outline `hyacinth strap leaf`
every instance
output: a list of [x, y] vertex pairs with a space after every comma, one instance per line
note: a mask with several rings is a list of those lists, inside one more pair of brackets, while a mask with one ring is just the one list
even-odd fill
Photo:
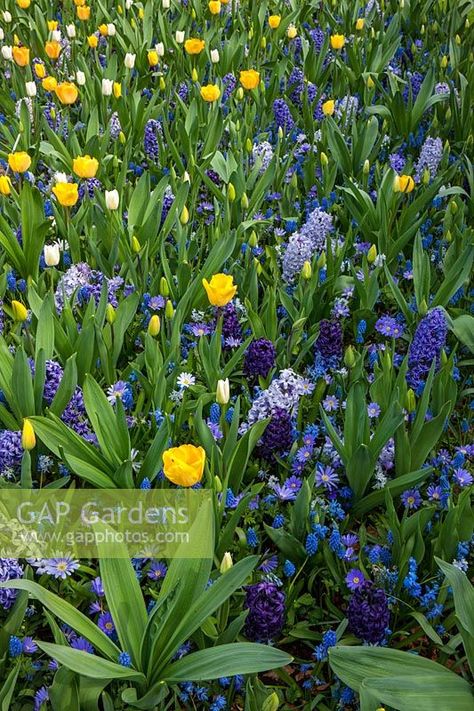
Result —
[[401, 711], [415, 708], [424, 711], [432, 711], [436, 708], [441, 708], [451, 711], [471, 711], [474, 699], [468, 682], [445, 667], [430, 660], [408, 652], [377, 647], [349, 647], [337, 646], [329, 650], [329, 662], [332, 669], [346, 685], [361, 694], [361, 711], [375, 711], [383, 703]]
[[3, 683], [2, 687], [0, 689], [0, 708], [4, 711], [9, 711], [11, 702], [12, 702], [16, 684], [20, 670], [20, 667], [17, 663], [11, 670]]
[[70, 603], [64, 600], [37, 583], [24, 579], [15, 579], [0, 584], [0, 588], [6, 588], [10, 587], [15, 589], [27, 591], [29, 594], [40, 602], [63, 622], [90, 641], [95, 648], [111, 659], [117, 659], [120, 650], [88, 617], [78, 610]]
[[142, 673], [132, 669], [83, 651], [70, 648], [63, 645], [59, 645], [45, 642], [37, 642], [38, 646], [45, 652], [65, 666], [78, 674], [95, 679], [113, 680], [114, 679], [131, 680], [141, 683], [145, 683], [145, 678]]
[[78, 677], [74, 672], [62, 666], [55, 674], [54, 681], [49, 690], [49, 696], [53, 711], [59, 711], [63, 708], [67, 708], [70, 711], [80, 711], [80, 703], [78, 683]]
[[290, 655], [282, 651], [266, 645], [251, 643], [236, 643], [223, 645], [193, 653], [180, 660], [171, 664], [164, 669], [162, 675], [164, 681], [176, 683], [187, 680], [196, 681], [214, 679], [229, 675], [258, 673], [272, 669], [279, 668], [291, 663], [293, 659]]

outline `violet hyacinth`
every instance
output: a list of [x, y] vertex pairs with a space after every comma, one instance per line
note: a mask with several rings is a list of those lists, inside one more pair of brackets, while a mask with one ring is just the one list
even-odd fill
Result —
[[359, 638], [365, 642], [373, 644], [379, 643], [384, 639], [388, 625], [389, 625], [390, 615], [387, 598], [384, 590], [375, 586], [371, 581], [366, 580], [354, 591], [349, 602], [347, 614], [349, 625], [349, 629]]
[[[16, 559], [8, 558], [0, 558], [0, 581], [2, 582], [23, 577], [23, 569]], [[15, 601], [17, 594], [17, 590], [10, 588], [2, 588], [0, 591], [0, 607], [8, 611]]]
[[273, 106], [275, 121], [277, 128], [281, 128], [287, 131], [291, 131], [295, 124], [295, 123], [288, 106], [284, 99], [275, 99]]
[[262, 337], [251, 342], [246, 351], [244, 363], [244, 372], [247, 378], [261, 376], [265, 378], [269, 372], [275, 365], [276, 353], [275, 347], [271, 341]]
[[423, 386], [434, 359], [436, 363], [436, 368], [439, 368], [441, 352], [445, 345], [447, 333], [447, 324], [444, 312], [442, 308], [438, 307], [429, 312], [419, 323], [414, 335], [409, 351], [407, 381], [410, 387], [417, 391]]
[[425, 171], [427, 169], [431, 180], [436, 176], [443, 153], [443, 145], [441, 139], [428, 137], [425, 141], [421, 149], [419, 158], [416, 165], [415, 174], [415, 182], [419, 183], [422, 179]]
[[314, 255], [318, 251], [323, 251], [326, 247], [327, 238], [332, 228], [332, 217], [318, 207], [309, 216], [306, 222], [299, 231], [292, 234], [289, 240], [283, 259], [283, 279], [288, 282], [292, 282], [295, 278], [300, 273], [305, 261], [311, 261]]
[[266, 428], [259, 442], [258, 449], [258, 454], [263, 458], [269, 461], [273, 459], [275, 454], [280, 454], [290, 449], [293, 441], [293, 429], [290, 415], [284, 408], [275, 408], [271, 415], [271, 419]]
[[320, 323], [320, 331], [315, 346], [316, 350], [323, 358], [328, 359], [332, 357], [342, 358], [343, 349], [343, 338], [341, 325], [338, 322], [326, 320], [322, 320]]
[[266, 582], [261, 582], [256, 584], [248, 586], [244, 606], [249, 612], [245, 624], [245, 635], [253, 641], [266, 642], [273, 639], [279, 635], [283, 628], [285, 616], [285, 595], [274, 583]]

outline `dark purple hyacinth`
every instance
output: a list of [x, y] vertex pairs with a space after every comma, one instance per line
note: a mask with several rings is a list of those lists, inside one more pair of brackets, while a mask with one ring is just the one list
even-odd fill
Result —
[[266, 642], [273, 639], [279, 635], [283, 628], [285, 616], [285, 595], [275, 584], [268, 582], [261, 582], [247, 587], [244, 607], [250, 610], [245, 623], [245, 635], [253, 641]]
[[223, 316], [222, 331], [222, 335], [225, 347], [231, 348], [240, 345], [242, 340], [242, 333], [240, 324], [235, 306], [231, 302], [222, 309]]
[[336, 356], [337, 358], [341, 358], [343, 353], [343, 342], [342, 329], [339, 323], [334, 321], [322, 320], [320, 323], [320, 331], [315, 346], [317, 352], [321, 354], [324, 358], [330, 358]]
[[275, 364], [276, 354], [276, 350], [273, 344], [269, 339], [261, 338], [253, 341], [248, 347], [245, 354], [244, 367], [244, 372], [247, 377], [255, 377], [259, 376], [266, 377]]
[[439, 368], [441, 352], [445, 345], [447, 333], [447, 324], [444, 312], [441, 308], [435, 308], [424, 317], [419, 323], [414, 335], [409, 351], [407, 381], [410, 387], [417, 391], [422, 387], [431, 367], [433, 360], [436, 362], [436, 368]]
[[387, 628], [389, 624], [390, 616], [387, 597], [383, 589], [375, 587], [371, 581], [365, 581], [353, 593], [349, 602], [347, 614], [349, 625], [349, 629], [360, 639], [368, 643], [375, 644], [379, 643], [384, 639]]
[[258, 455], [267, 460], [272, 460], [275, 454], [280, 454], [290, 449], [293, 441], [293, 429], [290, 415], [284, 408], [275, 408], [272, 412], [271, 419], [264, 432], [260, 440], [258, 447]]

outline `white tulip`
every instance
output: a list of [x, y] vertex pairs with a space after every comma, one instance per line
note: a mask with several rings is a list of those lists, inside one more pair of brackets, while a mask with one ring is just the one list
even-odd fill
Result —
[[54, 179], [56, 183], [67, 183], [68, 181], [68, 176], [64, 173], [60, 172], [56, 172], [54, 175]]
[[107, 23], [107, 32], [108, 36], [112, 37], [116, 35], [116, 28], [114, 24], [113, 23], [109, 23], [108, 25]]
[[105, 190], [105, 199], [106, 205], [109, 210], [114, 210], [118, 209], [119, 203], [119, 192], [115, 189], [110, 191]]
[[77, 70], [76, 75], [76, 81], [79, 86], [81, 86], [85, 85], [86, 81], [86, 77], [84, 72], [79, 70]]
[[27, 81], [25, 85], [26, 89], [26, 93], [28, 97], [35, 97], [37, 92], [37, 90], [36, 85], [34, 81], [29, 81], [28, 83]]
[[210, 53], [211, 62], [213, 63], [217, 63], [220, 61], [220, 57], [218, 49], [212, 49]]
[[176, 43], [181, 44], [184, 42], [185, 34], [185, 32], [183, 31], [176, 31], [175, 36]]
[[7, 60], [8, 61], [12, 61], [13, 56], [12, 51], [12, 47], [6, 45], [1, 47], [1, 52], [3, 59]]
[[183, 182], [187, 182], [190, 183], [190, 176], [188, 172], [189, 171], [185, 171], [182, 178]]
[[76, 28], [74, 24], [69, 24], [68, 26], [67, 24], [66, 30], [68, 37], [72, 39], [76, 37]]
[[3, 41], [4, 39], [4, 32], [2, 28], [0, 28], [0, 41]]
[[4, 11], [3, 14], [3, 18], [4, 22], [9, 23], [11, 23], [12, 19], [11, 13], [7, 11]]
[[126, 0], [125, 5], [126, 10], [130, 10], [133, 4], [133, 0]]
[[169, 9], [170, 7], [170, 0], [162, 0], [162, 5], [163, 9]]
[[129, 69], [133, 69], [135, 65], [136, 55], [132, 53], [126, 53], [124, 60], [125, 67]]
[[230, 399], [230, 390], [229, 379], [227, 378], [224, 380], [220, 379], [217, 383], [216, 394], [216, 402], [219, 404], [227, 404]]
[[220, 565], [220, 573], [223, 574], [229, 570], [233, 567], [233, 563], [232, 556], [230, 552], [225, 552]]
[[60, 42], [61, 38], [61, 33], [59, 30], [55, 30], [51, 32], [51, 38], [53, 41]]
[[111, 96], [111, 95], [113, 91], [113, 80], [103, 78], [102, 81], [102, 94], [105, 96]]
[[58, 265], [60, 258], [60, 252], [59, 243], [56, 242], [51, 245], [44, 245], [44, 257], [46, 265], [50, 267]]
[[164, 46], [163, 42], [160, 42], [155, 45], [155, 49], [159, 57], [163, 57], [165, 52]]

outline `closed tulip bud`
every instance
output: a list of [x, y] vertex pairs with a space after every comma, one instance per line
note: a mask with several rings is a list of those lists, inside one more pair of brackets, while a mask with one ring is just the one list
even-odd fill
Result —
[[51, 245], [45, 245], [44, 250], [44, 259], [47, 266], [49, 267], [58, 266], [60, 259], [60, 249], [58, 243], [55, 243]]
[[34, 430], [31, 421], [26, 417], [23, 422], [22, 436], [21, 441], [23, 449], [29, 451], [33, 449], [36, 445], [36, 439]]
[[127, 53], [125, 54], [124, 63], [125, 67], [129, 69], [133, 69], [135, 65], [136, 58], [136, 54], [131, 53]]
[[233, 567], [233, 563], [232, 556], [230, 552], [226, 552], [223, 557], [220, 566], [220, 573], [223, 574], [225, 573]]
[[223, 489], [221, 480], [217, 474], [214, 478], [214, 487], [217, 493], [221, 493]]
[[261, 711], [277, 711], [280, 705], [280, 701], [277, 692], [273, 692], [268, 696], [267, 696], [262, 705]]
[[364, 162], [363, 167], [363, 174], [367, 176], [370, 170], [370, 163], [368, 159], [367, 158]]
[[170, 0], [162, 0], [162, 5], [163, 9], [169, 9], [170, 7]]
[[372, 263], [376, 260], [377, 256], [377, 249], [375, 244], [373, 244], [368, 251], [367, 256], [367, 262]]
[[197, 82], [198, 80], [198, 74], [196, 68], [193, 68], [192, 70], [191, 77], [193, 82]]
[[249, 29], [248, 36], [249, 40], [253, 39], [254, 33], [254, 31], [253, 26]]
[[406, 396], [405, 407], [407, 411], [407, 412], [411, 413], [415, 411], [416, 407], [416, 400], [414, 391], [411, 388], [407, 390]]
[[212, 49], [210, 53], [211, 62], [214, 63], [219, 63], [220, 59], [220, 57], [218, 49]]
[[7, 61], [12, 61], [13, 57], [13, 51], [11, 46], [2, 46], [1, 51], [2, 57]]
[[260, 276], [263, 270], [262, 266], [260, 262], [257, 258], [254, 258], [253, 262], [258, 276]]
[[445, 350], [443, 349], [442, 348], [440, 356], [441, 364], [442, 366], [446, 366], [448, 362], [448, 357]]
[[165, 310], [165, 317], [169, 320], [173, 319], [174, 313], [174, 308], [172, 302], [168, 299], [166, 303]]
[[106, 207], [110, 210], [117, 210], [119, 205], [119, 192], [115, 189], [110, 191], [105, 190], [105, 197]]
[[355, 364], [356, 359], [354, 350], [352, 346], [349, 346], [346, 350], [344, 356], [344, 363], [347, 368], [352, 368]]
[[369, 76], [367, 79], [367, 86], [369, 89], [373, 89], [375, 85], [375, 83], [373, 79]]
[[148, 333], [153, 337], [155, 337], [159, 335], [161, 327], [160, 317], [156, 314], [155, 314], [151, 316], [148, 326]]
[[25, 87], [27, 96], [31, 98], [36, 96], [37, 90], [36, 85], [34, 81], [29, 81], [31, 82], [26, 82]]
[[423, 24], [420, 29], [420, 34], [423, 36], [425, 33], [425, 25]]
[[456, 33], [455, 40], [456, 43], [459, 47], [461, 44], [461, 38], [458, 33], [457, 35]]
[[241, 199], [241, 205], [243, 209], [248, 209], [249, 205], [249, 201], [246, 193], [244, 192]]
[[179, 31], [178, 29], [175, 34], [175, 40], [177, 44], [182, 44], [184, 41], [185, 36], [185, 32], [183, 31]]
[[430, 172], [428, 168], [425, 168], [424, 173], [423, 171], [422, 181], [424, 185], [428, 185], [430, 181]]
[[166, 84], [164, 79], [163, 76], [161, 76], [159, 82], [159, 87], [162, 92], [166, 87]]
[[82, 71], [78, 70], [76, 73], [76, 80], [78, 85], [81, 86], [85, 85], [86, 81], [85, 73]]
[[421, 316], [425, 316], [428, 310], [428, 306], [425, 299], [424, 298], [419, 306], [419, 309], [418, 309]]
[[295, 26], [291, 24], [288, 27], [287, 32], [287, 36], [289, 39], [293, 39], [296, 38], [297, 34], [297, 30]]
[[325, 252], [322, 252], [317, 261], [317, 265], [318, 269], [321, 269], [325, 267], [326, 265], [326, 256]]
[[185, 205], [182, 210], [180, 217], [180, 221], [182, 225], [186, 225], [189, 221], [189, 211], [186, 205]]
[[234, 202], [236, 197], [236, 193], [234, 185], [233, 185], [230, 181], [228, 185], [227, 192], [228, 198], [230, 202]]
[[312, 273], [312, 267], [310, 261], [306, 260], [303, 265], [301, 273], [302, 278], [306, 280], [307, 280], [311, 279]]
[[253, 248], [257, 246], [258, 242], [258, 240], [256, 232], [253, 230], [252, 230], [248, 243], [251, 248]]
[[4, 11], [3, 14], [3, 18], [4, 22], [8, 24], [12, 22], [12, 16], [10, 12], [8, 11]]
[[216, 393], [216, 402], [221, 405], [229, 403], [230, 397], [230, 390], [229, 379], [227, 378], [218, 380], [217, 384]]
[[158, 42], [155, 46], [156, 54], [157, 52], [158, 57], [163, 57], [165, 53], [165, 50], [163, 42]]
[[113, 85], [113, 92], [116, 99], [120, 98], [122, 95], [122, 87], [120, 83], [116, 82], [114, 82]]
[[25, 322], [28, 316], [28, 312], [25, 306], [20, 302], [16, 300], [12, 300], [11, 304], [13, 315], [14, 320], [18, 322]]
[[440, 61], [441, 68], [445, 69], [448, 65], [448, 57], [445, 55], [444, 54], [442, 58], [441, 59], [441, 63]]
[[196, 18], [196, 12], [193, 7], [191, 12], [191, 16], [194, 21]]
[[243, 99], [244, 95], [244, 91], [242, 87], [240, 87], [237, 89], [236, 96], [239, 101], [240, 101]]
[[261, 48], [264, 49], [266, 48], [266, 37], [264, 36], [262, 36], [260, 43]]
[[451, 213], [454, 215], [456, 214], [458, 210], [458, 206], [455, 200], [451, 200], [449, 205]]
[[247, 152], [251, 153], [253, 149], [253, 145], [251, 140], [252, 139], [248, 138], [246, 140], [246, 148]]
[[113, 80], [104, 78], [102, 80], [102, 92], [103, 96], [111, 96], [113, 91], [113, 84], [114, 84]]
[[188, 172], [189, 171], [185, 171], [182, 178], [182, 182], [185, 183], [190, 183], [190, 176]]
[[70, 24], [66, 26], [66, 30], [68, 38], [72, 39], [76, 37], [76, 29], [74, 24]]
[[134, 234], [131, 239], [131, 248], [134, 253], [137, 254], [141, 251], [141, 247], [140, 243], [138, 239]]
[[2, 195], [6, 196], [11, 194], [11, 182], [10, 178], [6, 175], [2, 175], [4, 176], [0, 176], [0, 195]]
[[113, 306], [109, 303], [107, 305], [105, 314], [107, 322], [110, 324], [114, 323], [116, 319], [116, 312]]
[[116, 29], [114, 24], [113, 23], [109, 23], [108, 25], [107, 23], [107, 32], [108, 36], [112, 37], [116, 35]]
[[168, 283], [166, 277], [162, 276], [160, 280], [160, 284], [159, 289], [160, 295], [164, 296], [168, 296], [170, 292]]
[[399, 5], [400, 3], [400, 8], [403, 9], [405, 5], [405, 4], [404, 0], [400, 0]]
[[328, 159], [327, 155], [323, 152], [320, 153], [320, 158], [321, 164], [324, 168], [325, 167], [328, 165]]

